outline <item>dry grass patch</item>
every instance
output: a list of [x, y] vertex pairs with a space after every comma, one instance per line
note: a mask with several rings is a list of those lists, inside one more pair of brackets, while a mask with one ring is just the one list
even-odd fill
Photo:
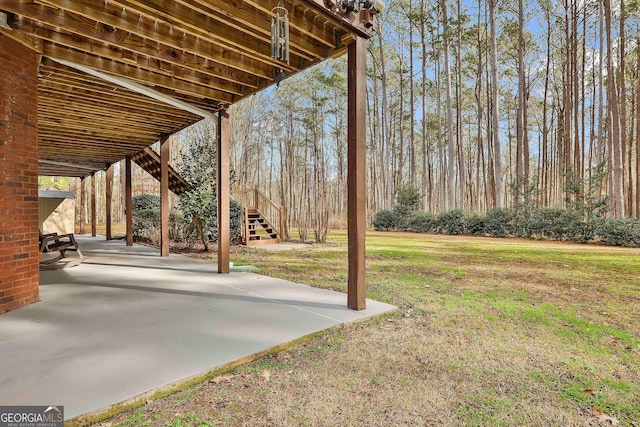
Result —
[[[386, 426], [406, 425], [529, 426], [637, 425], [640, 418], [640, 294], [638, 250], [519, 240], [418, 235], [405, 233], [372, 233], [368, 239], [368, 268], [369, 296], [401, 306], [398, 314], [332, 329], [323, 335], [209, 381], [110, 420], [108, 425], [166, 425], [297, 426], [301, 425]], [[238, 261], [258, 265], [267, 274], [311, 285], [344, 290], [346, 283], [346, 238], [343, 232], [331, 234], [332, 246], [315, 245], [308, 250], [273, 253], [259, 250], [247, 251]]]

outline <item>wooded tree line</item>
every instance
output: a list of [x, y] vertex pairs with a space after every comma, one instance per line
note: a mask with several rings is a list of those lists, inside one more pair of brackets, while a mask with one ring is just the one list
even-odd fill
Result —
[[[565, 207], [589, 199], [608, 198], [613, 217], [640, 216], [640, 145], [637, 138], [640, 125], [640, 40], [638, 2], [557, 0], [463, 2], [459, 0], [401, 0], [390, 2], [374, 38], [368, 43], [368, 212], [392, 208], [397, 191], [404, 186], [420, 188], [424, 210], [435, 213], [456, 208], [474, 213], [526, 203], [534, 207], [551, 206]], [[346, 212], [346, 58], [340, 58], [282, 82], [278, 88], [257, 95], [233, 107], [231, 114], [233, 130], [232, 165], [236, 172], [236, 188], [260, 187], [288, 210], [293, 228], [303, 224], [313, 228], [343, 225]]]

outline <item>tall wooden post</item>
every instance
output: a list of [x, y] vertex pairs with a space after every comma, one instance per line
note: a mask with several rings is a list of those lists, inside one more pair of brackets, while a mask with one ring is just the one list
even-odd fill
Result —
[[92, 237], [96, 237], [97, 233], [97, 229], [96, 206], [96, 184], [95, 173], [91, 173], [91, 224], [92, 226], [91, 231]]
[[254, 199], [254, 203], [253, 207], [257, 209], [259, 209], [259, 190], [257, 185], [255, 185], [254, 188], [254, 195], [253, 193]]
[[217, 185], [218, 249], [218, 273], [229, 273], [230, 216], [230, 155], [229, 146], [230, 139], [229, 118], [225, 110], [218, 113], [217, 134]]
[[133, 246], [132, 225], [132, 178], [131, 157], [127, 156], [125, 159], [124, 167], [125, 183], [125, 211], [126, 233], [126, 246]]
[[105, 213], [106, 231], [106, 240], [112, 240], [112, 205], [111, 201], [112, 197], [113, 167], [113, 165], [111, 165], [106, 169], [105, 180], [105, 207], [106, 215]]
[[161, 172], [160, 192], [161, 202], [161, 237], [160, 235], [161, 256], [165, 257], [169, 255], [169, 183], [168, 163], [170, 154], [169, 145], [169, 139], [168, 135], [163, 135], [160, 142]]
[[366, 305], [365, 258], [366, 214], [366, 68], [366, 39], [359, 37], [348, 47], [348, 171], [347, 180], [348, 206], [348, 256], [349, 260], [348, 285], [348, 307], [355, 310], [364, 310]]
[[80, 183], [80, 221], [79, 232], [82, 234], [86, 233], [86, 177], [82, 177]]

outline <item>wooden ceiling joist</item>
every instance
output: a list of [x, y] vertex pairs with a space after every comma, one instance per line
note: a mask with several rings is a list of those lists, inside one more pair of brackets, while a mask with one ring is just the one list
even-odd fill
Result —
[[[0, 0], [0, 11], [7, 13], [10, 29], [0, 29], [0, 38], [7, 35], [39, 52], [42, 58], [39, 70], [38, 100], [40, 173], [81, 177], [150, 146], [165, 135], [174, 133], [273, 84], [281, 71], [288, 77], [325, 59], [344, 53], [356, 35], [369, 37], [371, 29], [359, 14], [342, 15], [325, 7], [325, 0], [99, 0]], [[271, 9], [281, 3], [288, 10], [290, 23], [290, 64], [270, 57], [270, 31]]]
[[110, 75], [88, 67], [63, 60], [56, 60], [59, 62], [71, 68], [74, 68], [85, 73], [125, 88], [131, 91], [165, 103], [181, 110], [190, 112], [203, 118], [213, 118], [212, 113], [204, 110], [157, 91], [155, 89], [138, 84], [118, 75]]

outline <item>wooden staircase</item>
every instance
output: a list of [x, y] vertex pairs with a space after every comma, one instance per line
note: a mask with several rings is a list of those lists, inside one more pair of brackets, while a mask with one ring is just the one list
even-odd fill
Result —
[[243, 243], [247, 246], [255, 246], [269, 244], [279, 243], [283, 241], [284, 221], [284, 210], [271, 201], [262, 191], [255, 187], [255, 189], [235, 191], [233, 196], [238, 202], [244, 206]]
[[[132, 161], [134, 162], [157, 180], [161, 181], [161, 162], [160, 155], [154, 151], [152, 147], [146, 147], [146, 148], [136, 153], [131, 156]], [[179, 196], [187, 189], [189, 185], [178, 173], [174, 168], [169, 165], [169, 190]]]
[[269, 223], [267, 219], [263, 215], [257, 208], [245, 208], [245, 244], [248, 246], [254, 246], [266, 244], [280, 243], [279, 233], [273, 225]]

